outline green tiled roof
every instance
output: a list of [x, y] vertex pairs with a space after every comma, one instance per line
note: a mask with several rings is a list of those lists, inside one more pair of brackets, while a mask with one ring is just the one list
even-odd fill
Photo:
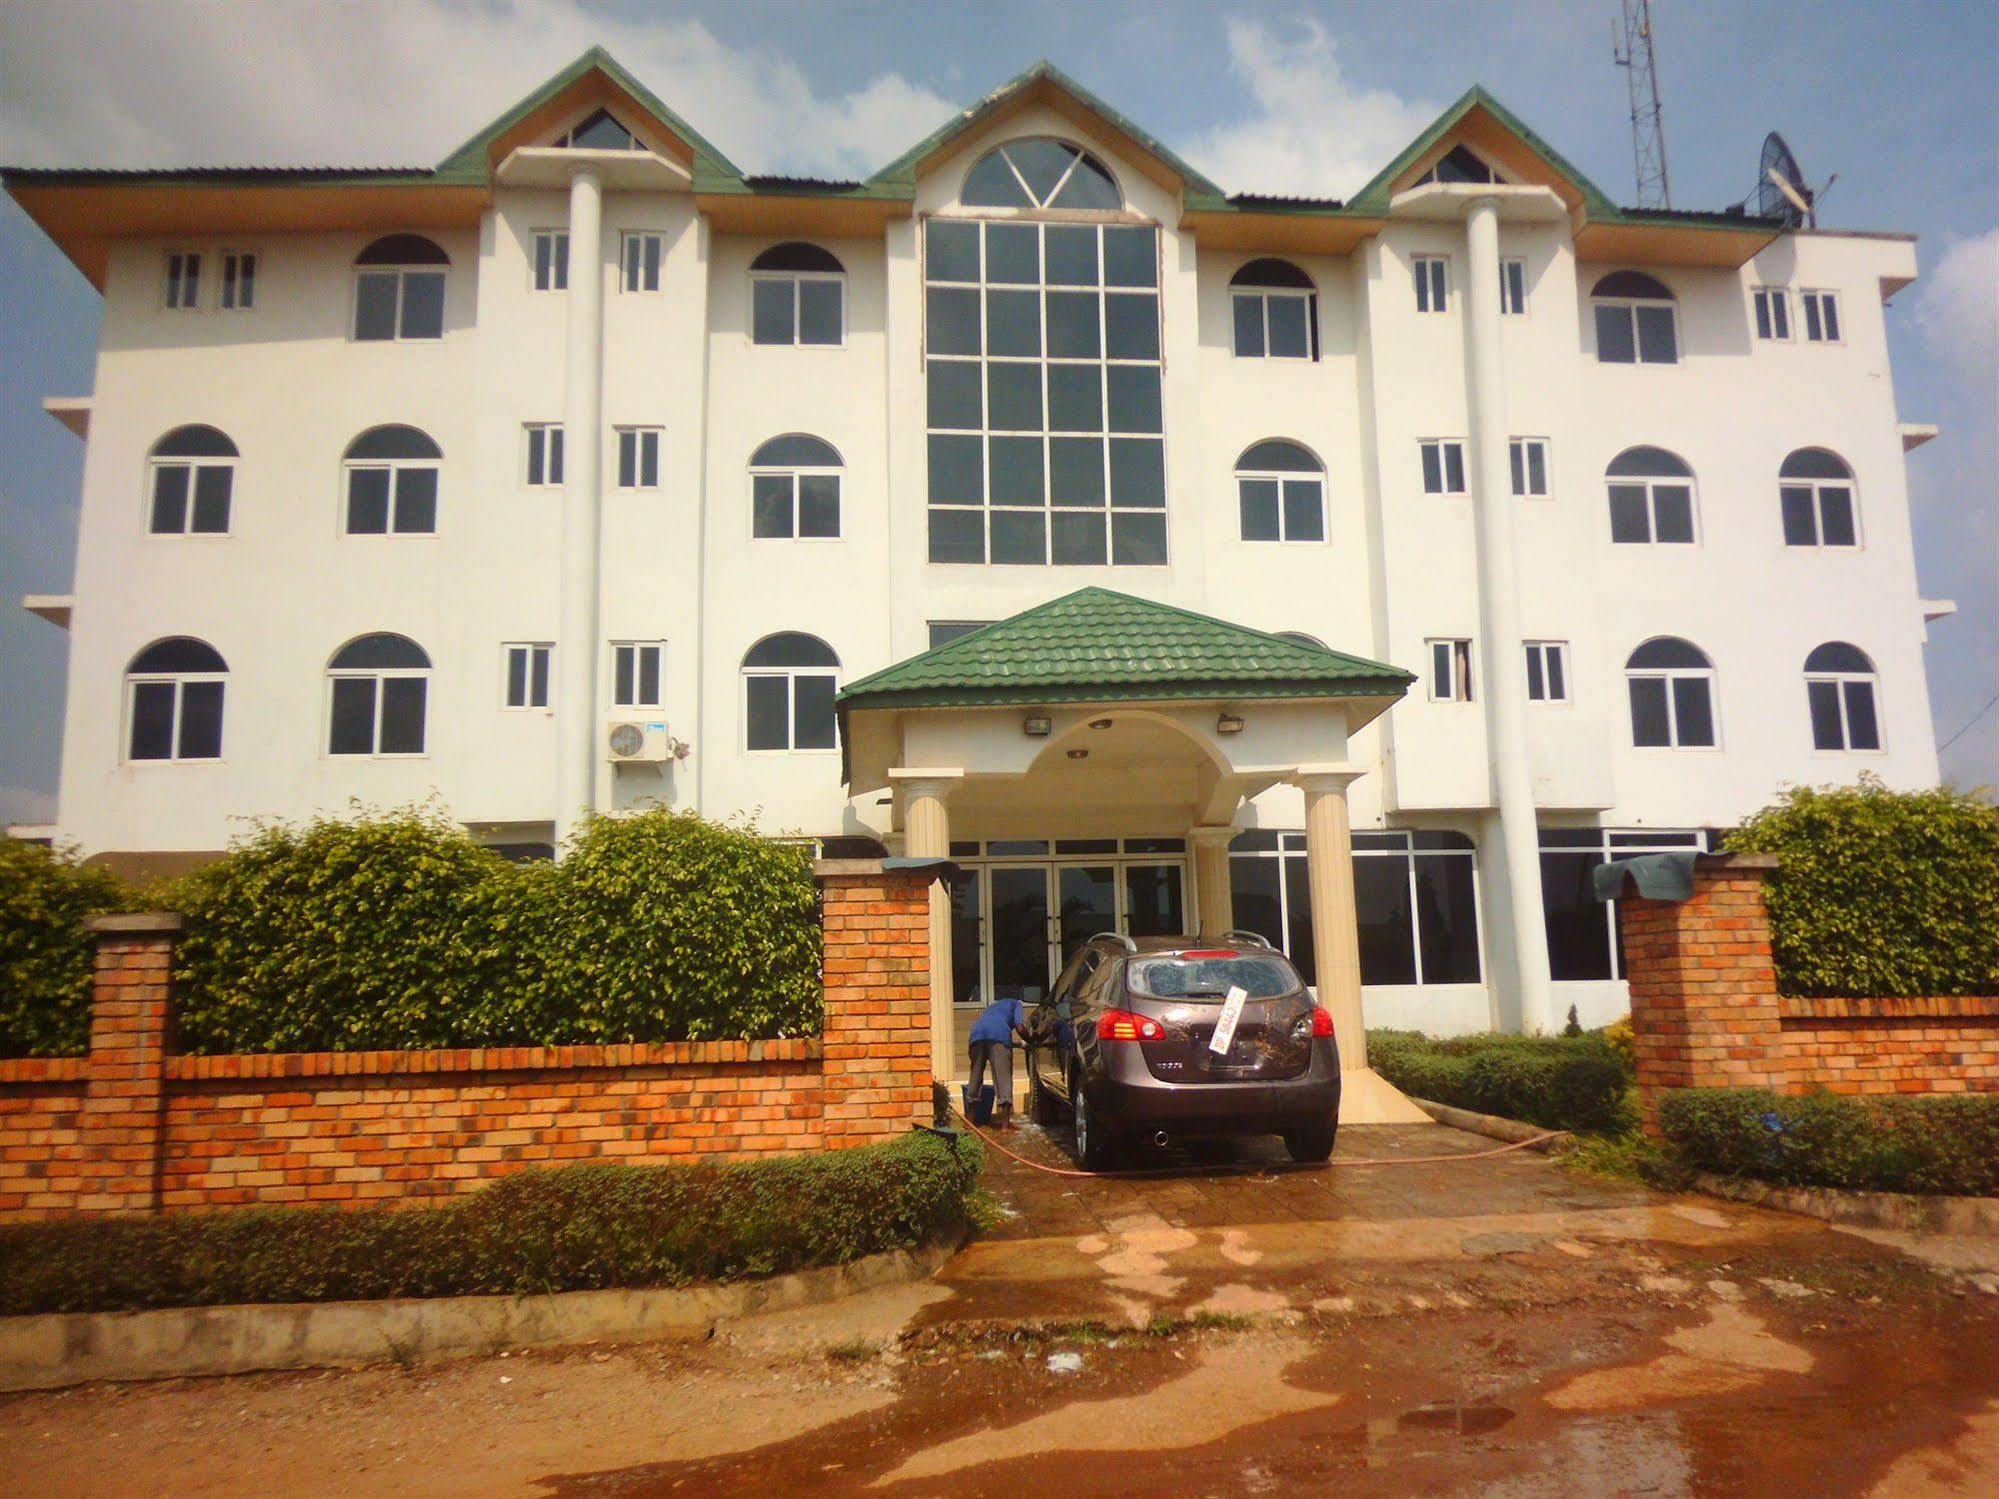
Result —
[[1025, 611], [849, 684], [838, 696], [843, 708], [965, 706], [1216, 697], [1243, 699], [1402, 696], [1414, 676], [1398, 668], [1098, 587], [1089, 587]]

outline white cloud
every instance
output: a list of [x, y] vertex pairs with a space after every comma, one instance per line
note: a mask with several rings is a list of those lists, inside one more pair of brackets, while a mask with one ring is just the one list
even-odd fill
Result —
[[774, 55], [730, 48], [696, 20], [597, 15], [573, 0], [353, 0], [342, 5], [263, 5], [196, 0], [96, 8], [0, 0], [1, 159], [21, 164], [125, 165], [220, 164], [430, 164], [594, 44], [602, 44], [645, 85], [747, 171], [864, 174], [894, 157], [953, 113], [953, 104], [893, 72], [878, 75], [845, 94], [821, 95], [800, 70]]
[[1923, 279], [1915, 316], [1927, 344], [1938, 357], [1990, 394], [1995, 381], [1999, 381], [1999, 226], [1982, 235], [1950, 242], [1933, 270]]
[[57, 799], [54, 791], [32, 786], [7, 784], [0, 786], [0, 827], [15, 823], [47, 823], [55, 820]]
[[1319, 23], [1305, 18], [1280, 32], [1257, 21], [1231, 17], [1226, 24], [1231, 70], [1249, 89], [1256, 111], [1246, 118], [1215, 128], [1196, 140], [1188, 155], [1228, 191], [1350, 196], [1429, 124], [1440, 109], [1381, 89], [1356, 89], [1343, 78], [1334, 41]]

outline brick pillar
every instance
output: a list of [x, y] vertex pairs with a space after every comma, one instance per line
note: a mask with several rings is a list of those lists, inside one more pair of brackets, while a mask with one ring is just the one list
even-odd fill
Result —
[[1770, 855], [1724, 855], [1697, 859], [1692, 897], [1681, 903], [1627, 896], [1618, 902], [1636, 1056], [1638, 1093], [1646, 1132], [1657, 1137], [1660, 1096], [1673, 1088], [1782, 1088], [1785, 1078], [1779, 1006], [1763, 885], [1778, 861]]
[[159, 1210], [164, 1120], [164, 1070], [170, 1016], [170, 968], [175, 938], [185, 921], [175, 913], [94, 916], [86, 923], [96, 935], [92, 1025], [85, 1097], [79, 1119], [78, 1151], [83, 1182], [77, 1205], [81, 1212], [107, 1214], [147, 1213]]
[[879, 860], [821, 861], [824, 998], [822, 1117], [826, 1149], [848, 1148], [906, 1132], [910, 1123], [930, 1117], [931, 1056], [929, 967], [930, 887], [934, 877], [926, 872], [883, 871]]

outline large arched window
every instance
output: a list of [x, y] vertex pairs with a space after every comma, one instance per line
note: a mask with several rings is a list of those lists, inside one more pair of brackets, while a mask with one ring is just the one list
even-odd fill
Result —
[[1651, 275], [1629, 270], [1613, 272], [1599, 279], [1591, 291], [1599, 362], [1624, 363], [1676, 363], [1678, 359], [1676, 304], [1671, 290]]
[[759, 539], [837, 539], [841, 533], [841, 455], [824, 440], [805, 434], [789, 434], [768, 440], [757, 449], [750, 461], [752, 489], [752, 535]]
[[1804, 670], [1815, 750], [1877, 751], [1881, 748], [1875, 666], [1864, 652], [1846, 642], [1828, 642], [1814, 649], [1805, 660]]
[[211, 760], [220, 758], [227, 665], [221, 655], [205, 642], [189, 637], [171, 637], [153, 643], [133, 657], [126, 670], [127, 726], [127, 758], [132, 761]]
[[1793, 451], [1780, 467], [1780, 493], [1784, 539], [1788, 546], [1852, 547], [1857, 545], [1857, 522], [1854, 481], [1849, 467], [1838, 455], [1825, 448], [1811, 447]]
[[427, 688], [432, 662], [424, 650], [406, 636], [390, 633], [361, 635], [341, 648], [329, 662], [329, 754], [341, 756], [420, 755], [425, 751]]
[[847, 274], [838, 258], [820, 246], [796, 241], [776, 245], [759, 254], [751, 264], [753, 342], [765, 345], [838, 345], [844, 342], [844, 292]]
[[1711, 661], [1699, 648], [1678, 637], [1655, 637], [1636, 648], [1626, 664], [1634, 744], [1639, 747], [1712, 748], [1718, 743], [1714, 693], [1716, 677]]
[[149, 530], [154, 535], [226, 534], [229, 530], [233, 480], [238, 452], [234, 442], [218, 429], [204, 425], [186, 425], [168, 432], [154, 447], [149, 458], [150, 482]]
[[1242, 540], [1248, 541], [1323, 541], [1326, 535], [1324, 470], [1317, 458], [1299, 444], [1283, 440], [1266, 440], [1252, 445], [1237, 460], [1235, 472], [1239, 495]]
[[1682, 458], [1666, 450], [1649, 445], [1626, 449], [1613, 460], [1607, 470], [1612, 542], [1630, 544], [1693, 544], [1696, 540], [1694, 473]]
[[1298, 266], [1282, 259], [1263, 258], [1247, 262], [1231, 279], [1234, 354], [1238, 357], [1312, 359], [1318, 358], [1316, 283]]
[[450, 259], [434, 241], [416, 234], [394, 234], [373, 241], [357, 258], [353, 338], [358, 341], [438, 339], [442, 336], [445, 280]]
[[835, 700], [838, 687], [839, 658], [825, 642], [808, 634], [785, 632], [767, 636], [754, 645], [743, 659], [746, 712], [746, 748], [751, 751], [829, 750], [837, 747]]
[[369, 429], [354, 440], [343, 455], [345, 531], [350, 535], [435, 533], [441, 450], [426, 434], [408, 425], [390, 424]]
[[966, 173], [959, 199], [966, 207], [1114, 211], [1123, 208], [1123, 198], [1111, 173], [1091, 154], [1054, 138], [1038, 137], [1012, 141], [986, 154]]

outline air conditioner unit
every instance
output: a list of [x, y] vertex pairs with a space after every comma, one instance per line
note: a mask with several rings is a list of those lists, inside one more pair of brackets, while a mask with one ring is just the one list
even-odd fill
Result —
[[618, 718], [607, 722], [605, 743], [607, 758], [614, 763], [660, 763], [672, 759], [672, 745], [667, 722], [662, 719]]

